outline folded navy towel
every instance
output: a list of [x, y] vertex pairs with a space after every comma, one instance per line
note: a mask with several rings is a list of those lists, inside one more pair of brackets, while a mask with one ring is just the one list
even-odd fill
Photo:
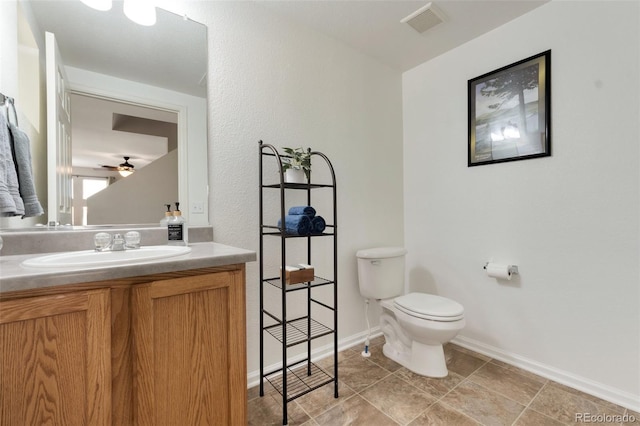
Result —
[[314, 208], [310, 206], [294, 206], [296, 207], [291, 207], [288, 212], [289, 215], [305, 215], [310, 217], [311, 218], [315, 216], [316, 212]]
[[326, 227], [326, 223], [323, 217], [321, 216], [315, 216], [315, 217], [311, 219], [311, 233], [314, 234], [320, 234], [324, 231]]
[[[311, 220], [308, 216], [304, 215], [286, 215], [285, 218], [285, 233], [291, 235], [301, 235], [299, 236], [309, 235], [311, 232]], [[280, 218], [278, 221], [278, 228], [282, 230], [282, 224]]]

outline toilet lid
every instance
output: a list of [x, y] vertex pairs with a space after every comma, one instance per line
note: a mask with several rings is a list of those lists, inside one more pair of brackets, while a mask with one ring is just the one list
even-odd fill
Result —
[[440, 296], [422, 293], [411, 293], [394, 298], [394, 304], [400, 309], [410, 315], [426, 318], [455, 320], [462, 317], [464, 310], [462, 305], [452, 300]]

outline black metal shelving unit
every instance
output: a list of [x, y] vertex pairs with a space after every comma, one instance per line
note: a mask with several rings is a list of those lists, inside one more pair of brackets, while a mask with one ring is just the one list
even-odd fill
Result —
[[[338, 348], [337, 245], [337, 230], [336, 183], [334, 170], [329, 158], [319, 152], [311, 151], [313, 168], [317, 170], [325, 164], [330, 175], [329, 182], [321, 183], [312, 183], [311, 177], [308, 183], [286, 183], [282, 169], [282, 158], [288, 155], [280, 154], [274, 146], [259, 141], [259, 184], [260, 246], [259, 250], [260, 290], [260, 396], [264, 396], [264, 384], [266, 379], [282, 396], [283, 412], [283, 425], [287, 424], [287, 404], [297, 398], [326, 385], [334, 383], [334, 397], [338, 398]], [[312, 281], [294, 284], [286, 284], [284, 274], [272, 276], [265, 271], [264, 244], [266, 238], [280, 239], [281, 263], [280, 268], [284, 271], [287, 264], [287, 242], [293, 239], [306, 241], [307, 263], [313, 265], [312, 240], [316, 238], [332, 238], [333, 269], [331, 277], [314, 277]], [[287, 235], [284, 224], [287, 211], [287, 195], [289, 191], [301, 191], [306, 194], [307, 205], [312, 206], [312, 194], [316, 191], [332, 191], [332, 217], [325, 217], [327, 227], [323, 233], [303, 236]], [[333, 371], [326, 371], [311, 362], [312, 341], [325, 336], [333, 336]], [[265, 371], [264, 360], [264, 336], [270, 336], [280, 342], [282, 349], [282, 366], [272, 371]], [[275, 192], [279, 196], [281, 228], [272, 223], [265, 223], [264, 198], [266, 192]], [[287, 314], [287, 301], [289, 293], [306, 291], [306, 315], [290, 318]], [[333, 313], [333, 324], [323, 324], [312, 317], [312, 304]], [[289, 364], [287, 349], [307, 343], [305, 359]], [[333, 293], [333, 303], [325, 303], [314, 297], [314, 289], [323, 288], [331, 285]], [[270, 288], [280, 292], [279, 306], [265, 308], [265, 288]], [[265, 182], [264, 173], [266, 161], [271, 161], [278, 172], [279, 182]], [[325, 256], [326, 252], [315, 254]]]

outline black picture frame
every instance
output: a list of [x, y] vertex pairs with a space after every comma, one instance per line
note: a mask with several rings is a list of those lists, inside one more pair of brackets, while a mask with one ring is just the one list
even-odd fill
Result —
[[551, 49], [538, 54], [482, 75], [468, 81], [468, 167], [551, 156]]

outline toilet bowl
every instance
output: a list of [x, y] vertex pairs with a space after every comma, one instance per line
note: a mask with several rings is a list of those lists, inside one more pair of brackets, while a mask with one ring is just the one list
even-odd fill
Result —
[[[418, 374], [430, 377], [446, 377], [448, 373], [443, 348], [443, 344], [449, 341], [459, 333], [465, 326], [464, 309], [459, 303], [443, 297], [422, 293], [411, 293], [392, 299], [388, 299], [380, 301], [383, 311], [381, 318], [381, 324], [385, 338], [383, 352], [386, 356]], [[382, 324], [388, 325], [395, 328], [393, 333], [385, 333], [385, 328]]]
[[382, 310], [380, 321], [380, 326], [385, 338], [383, 349], [384, 355], [417, 374], [430, 377], [446, 377], [448, 373], [443, 348], [443, 344], [454, 338], [465, 325], [463, 306], [448, 298], [430, 294], [415, 292], [404, 294], [404, 257], [407, 250], [397, 247], [385, 247], [357, 251], [358, 272], [360, 291], [364, 298], [379, 300]]

